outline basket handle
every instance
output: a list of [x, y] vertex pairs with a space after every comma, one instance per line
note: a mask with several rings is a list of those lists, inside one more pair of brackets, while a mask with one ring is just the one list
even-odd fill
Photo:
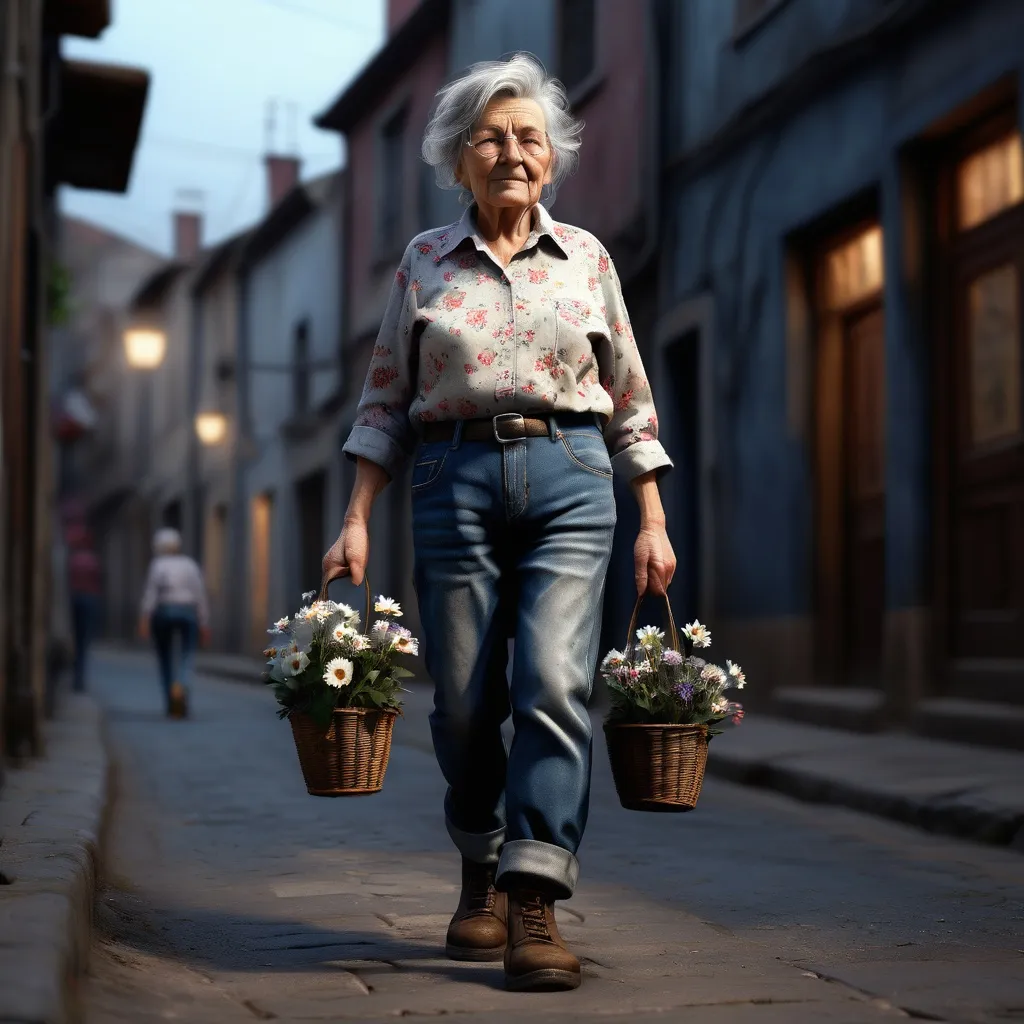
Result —
[[[336, 579], [346, 576], [349, 572], [348, 567], [341, 566], [323, 575], [319, 595], [319, 601], [327, 600], [329, 584]], [[369, 629], [372, 604], [371, 590], [368, 575], [364, 573], [364, 585], [366, 593], [366, 609], [364, 621], [364, 629]]]
[[[635, 647], [635, 633], [639, 612], [644, 599], [647, 595], [646, 590], [645, 593], [638, 595], [629, 624], [625, 649], [626, 654]], [[668, 595], [663, 595], [665, 603], [669, 628], [671, 647], [677, 653], [681, 653], [679, 636]]]

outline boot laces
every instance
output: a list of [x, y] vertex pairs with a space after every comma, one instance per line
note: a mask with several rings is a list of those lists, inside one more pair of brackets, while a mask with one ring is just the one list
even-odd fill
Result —
[[491, 871], [481, 871], [468, 879], [468, 888], [467, 899], [469, 912], [493, 911], [495, 905], [496, 891], [493, 885], [493, 879]]
[[546, 903], [543, 896], [536, 894], [526, 894], [521, 896], [519, 901], [524, 929], [530, 937], [550, 941], [546, 911]]

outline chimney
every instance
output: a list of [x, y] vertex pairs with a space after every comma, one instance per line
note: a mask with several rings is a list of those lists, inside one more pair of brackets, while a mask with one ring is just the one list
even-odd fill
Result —
[[267, 174], [268, 199], [269, 209], [274, 209], [289, 192], [299, 183], [300, 161], [297, 157], [268, 154], [265, 158]]
[[388, 0], [387, 7], [387, 24], [388, 34], [391, 35], [401, 27], [415, 9], [419, 6], [420, 0]]
[[195, 212], [175, 211], [174, 216], [174, 255], [176, 260], [187, 263], [195, 259], [201, 248], [201, 237], [202, 219], [200, 214]]

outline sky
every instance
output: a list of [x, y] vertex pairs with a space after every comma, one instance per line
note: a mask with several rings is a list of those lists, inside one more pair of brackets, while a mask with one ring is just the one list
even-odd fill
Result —
[[162, 254], [171, 255], [173, 209], [198, 209], [203, 213], [204, 244], [214, 244], [262, 217], [266, 211], [266, 182], [262, 158], [267, 149], [269, 103], [276, 109], [273, 149], [302, 156], [304, 180], [340, 166], [342, 150], [339, 135], [314, 128], [312, 118], [328, 106], [382, 45], [385, 35], [385, 0], [113, 0], [113, 22], [97, 41], [66, 37], [61, 44], [65, 57], [141, 67], [150, 71], [151, 83], [128, 193], [122, 195], [62, 187], [59, 200], [63, 211], [102, 226]]

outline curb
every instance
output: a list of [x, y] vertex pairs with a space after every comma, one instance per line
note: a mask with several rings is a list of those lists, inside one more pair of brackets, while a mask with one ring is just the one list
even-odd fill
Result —
[[0, 797], [0, 988], [0, 1021], [30, 1022], [34, 1024], [69, 1024], [80, 1018], [75, 988], [87, 965], [92, 938], [93, 909], [99, 871], [103, 832], [111, 788], [110, 763], [104, 742], [102, 717], [98, 704], [88, 695], [62, 694], [55, 719], [45, 725], [47, 756], [10, 771]]
[[807, 802], [838, 805], [919, 828], [926, 831], [1006, 847], [1024, 853], [1024, 812], [997, 805], [984, 806], [970, 801], [969, 794], [942, 796], [915, 796], [894, 788], [888, 791], [861, 785], [848, 779], [815, 773], [768, 759], [758, 759], [722, 750], [713, 750], [707, 762], [708, 773], [727, 780], [749, 786], [770, 789]]

